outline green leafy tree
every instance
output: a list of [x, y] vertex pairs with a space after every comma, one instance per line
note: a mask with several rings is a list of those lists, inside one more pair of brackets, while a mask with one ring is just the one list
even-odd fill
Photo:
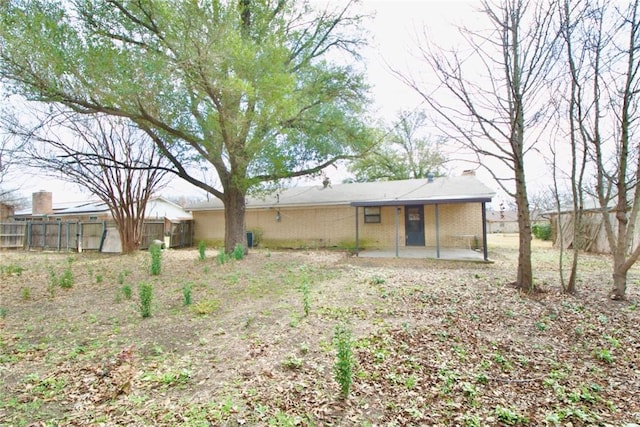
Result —
[[409, 112], [404, 111], [399, 113], [398, 119], [381, 139], [381, 143], [361, 158], [354, 160], [349, 166], [349, 170], [354, 176], [352, 181], [361, 182], [426, 178], [428, 175], [439, 176], [443, 174], [443, 169], [447, 159], [442, 150], [443, 139], [426, 136], [422, 132], [427, 124], [426, 114], [422, 111]]
[[[355, 50], [363, 41], [357, 33], [362, 17], [349, 14], [351, 2], [339, 10], [314, 10], [308, 2], [280, 0], [180, 1], [77, 0], [73, 1], [38, 0], [0, 3], [0, 76], [15, 92], [35, 101], [61, 103], [76, 111], [126, 117], [147, 133], [171, 164], [171, 172], [219, 198], [225, 206], [225, 248], [229, 253], [238, 245], [246, 247], [245, 218], [245, 194], [277, 180], [317, 173], [326, 167], [361, 152], [369, 139], [360, 115], [367, 104], [365, 80], [349, 61], [357, 57]], [[193, 163], [211, 165], [218, 175], [219, 187], [214, 187], [200, 176], [202, 168]], [[346, 54], [329, 57], [336, 49]]]

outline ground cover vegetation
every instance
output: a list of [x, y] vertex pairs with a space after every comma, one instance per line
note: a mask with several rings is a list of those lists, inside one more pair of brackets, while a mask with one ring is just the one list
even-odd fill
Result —
[[[631, 268], [627, 301], [609, 301], [609, 258], [595, 255], [580, 256], [579, 292], [574, 295], [563, 293], [557, 277], [557, 253], [548, 242], [534, 241], [533, 260], [536, 285], [543, 291], [530, 296], [510, 284], [517, 265], [517, 237], [491, 236], [489, 253], [494, 264], [349, 257], [339, 252], [253, 250], [240, 260], [229, 256], [222, 264], [213, 256], [200, 259], [198, 248], [163, 251], [161, 274], [151, 275], [151, 258], [145, 251], [126, 255], [69, 254], [6, 252], [0, 255], [0, 419], [1, 425], [398, 425], [622, 425], [640, 422], [640, 370], [640, 325], [637, 320], [640, 295], [640, 269]], [[73, 276], [71, 288], [50, 280], [50, 271], [69, 271]]]

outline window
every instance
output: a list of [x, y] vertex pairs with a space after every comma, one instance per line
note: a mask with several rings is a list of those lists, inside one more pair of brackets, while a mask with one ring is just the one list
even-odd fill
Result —
[[365, 207], [364, 210], [364, 222], [367, 223], [380, 223], [381, 221], [381, 208], [379, 207]]

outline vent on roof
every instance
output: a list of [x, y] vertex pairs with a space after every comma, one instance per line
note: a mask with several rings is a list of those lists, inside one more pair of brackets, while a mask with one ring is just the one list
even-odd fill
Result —
[[465, 170], [462, 172], [462, 176], [474, 176], [476, 175], [475, 170]]

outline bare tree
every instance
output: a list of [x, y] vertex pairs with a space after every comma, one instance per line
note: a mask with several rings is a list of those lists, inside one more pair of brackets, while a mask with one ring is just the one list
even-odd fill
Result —
[[[601, 21], [585, 7], [588, 2], [572, 2], [561, 0], [557, 4], [560, 39], [562, 43], [568, 79], [557, 79], [567, 83], [567, 95], [562, 99], [554, 100], [558, 110], [558, 126], [561, 130], [561, 140], [569, 140], [569, 151], [571, 167], [567, 177], [570, 184], [573, 216], [572, 232], [573, 236], [571, 269], [568, 281], [563, 280], [562, 259], [565, 248], [561, 246], [560, 270], [561, 284], [564, 292], [572, 294], [576, 292], [579, 253], [583, 246], [582, 223], [584, 204], [584, 189], [588, 160], [588, 140], [583, 124], [588, 120], [586, 116], [593, 106], [583, 104], [585, 88], [583, 85], [588, 68], [585, 63], [589, 60], [589, 46], [600, 43], [596, 40], [591, 40], [593, 34], [589, 29], [601, 25]], [[557, 154], [554, 149], [554, 185], [558, 192], [557, 171]], [[562, 232], [559, 198], [557, 195], [560, 233]], [[562, 93], [559, 89], [554, 93]]]
[[[415, 78], [401, 75], [402, 79], [417, 91], [439, 116], [442, 129], [453, 140], [472, 150], [477, 157], [477, 163], [491, 174], [507, 194], [514, 198], [518, 210], [519, 238], [519, 257], [517, 277], [517, 287], [529, 292], [534, 290], [531, 261], [531, 225], [525, 175], [525, 156], [535, 145], [543, 131], [546, 120], [545, 78], [551, 69], [554, 38], [551, 9], [542, 2], [519, 0], [502, 0], [495, 3], [483, 0], [481, 11], [488, 19], [491, 27], [488, 33], [461, 29], [469, 49], [465, 52], [427, 45], [422, 47], [422, 56], [438, 79], [439, 87], [433, 90], [420, 84]], [[507, 176], [499, 171], [507, 169]]]
[[60, 109], [33, 128], [13, 124], [12, 131], [28, 142], [23, 151], [23, 162], [53, 176], [81, 186], [97, 197], [108, 206], [118, 227], [123, 253], [129, 253], [137, 249], [141, 243], [146, 206], [150, 197], [164, 185], [163, 179], [168, 172], [168, 161], [162, 157], [148, 137], [127, 120], [103, 115], [86, 116]]
[[[635, 233], [640, 207], [640, 151], [634, 142], [638, 134], [638, 103], [637, 96], [640, 91], [640, 61], [637, 54], [640, 47], [640, 33], [639, 0], [634, 0], [625, 9], [606, 2], [593, 6], [591, 12], [605, 22], [602, 26], [592, 28], [591, 57], [589, 79], [592, 95], [581, 102], [591, 104], [589, 119], [584, 121], [584, 131], [591, 144], [595, 159], [597, 196], [603, 212], [603, 219], [607, 237], [613, 256], [613, 288], [611, 294], [611, 299], [624, 299], [626, 295], [627, 273], [640, 256], [640, 243], [635, 240]], [[614, 215], [609, 215], [612, 208]]]

